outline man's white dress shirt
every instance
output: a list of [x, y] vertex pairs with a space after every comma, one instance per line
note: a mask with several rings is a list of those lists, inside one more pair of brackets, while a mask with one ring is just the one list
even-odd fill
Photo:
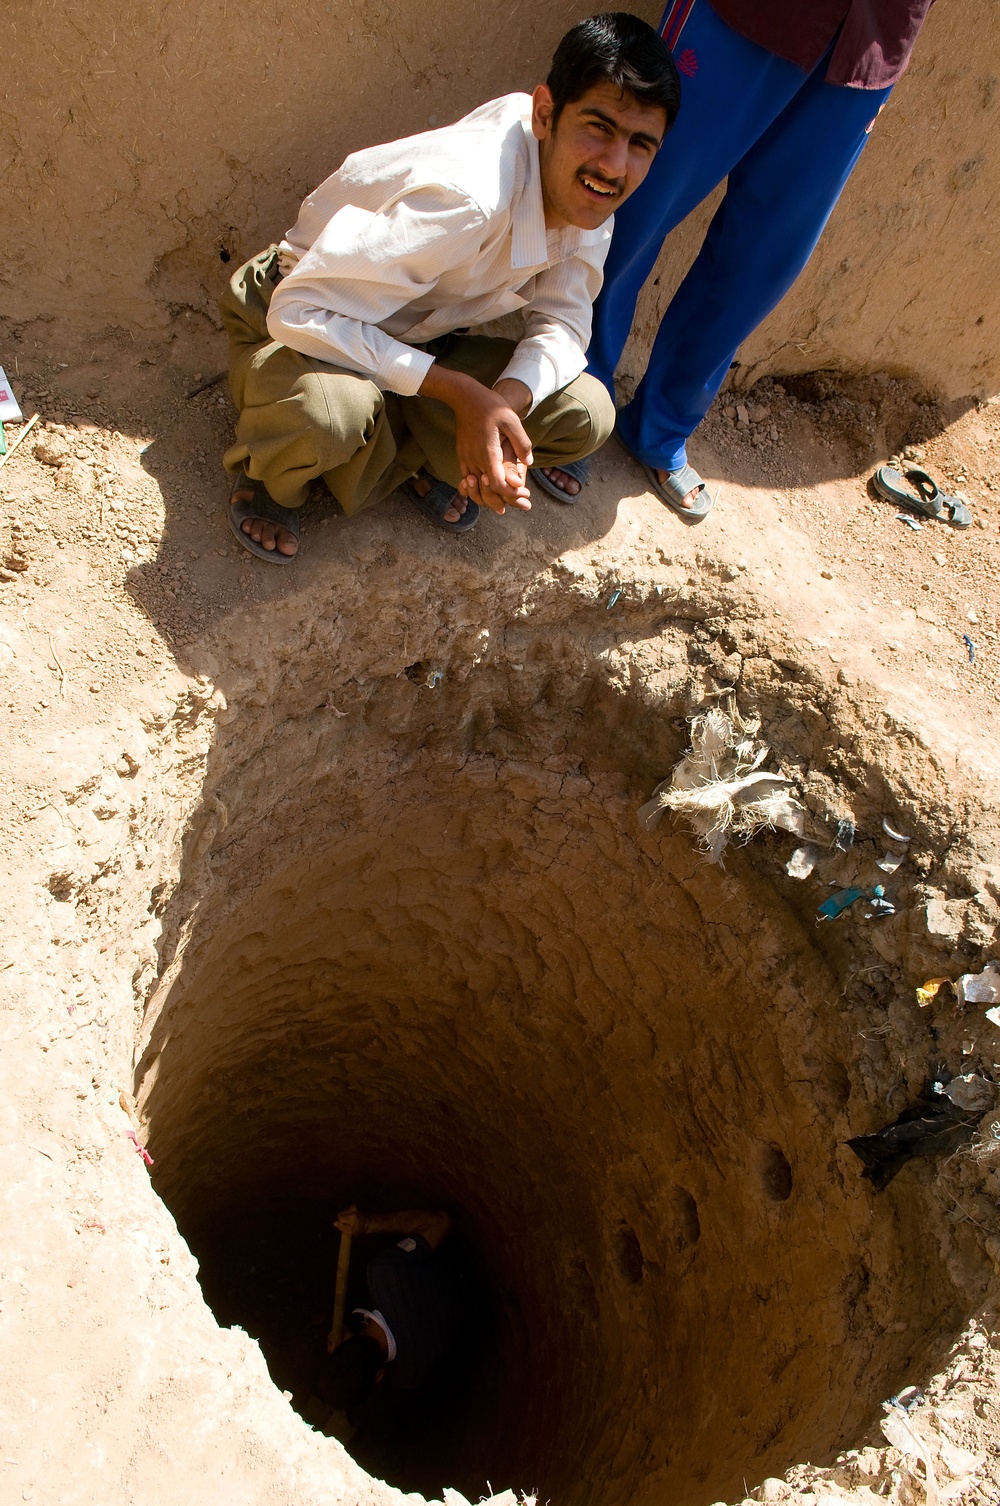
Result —
[[515, 93], [487, 103], [453, 125], [355, 153], [304, 201], [297, 221], [280, 245], [279, 265], [284, 276], [272, 296], [267, 322], [272, 338], [304, 354], [369, 377], [385, 390], [416, 395], [434, 359], [415, 347], [442, 335], [524, 309], [527, 329], [502, 376], [520, 380], [532, 392], [532, 407], [573, 381], [585, 369], [594, 300], [601, 286], [613, 220], [593, 231], [545, 228], [537, 141], [531, 131], [531, 96]]

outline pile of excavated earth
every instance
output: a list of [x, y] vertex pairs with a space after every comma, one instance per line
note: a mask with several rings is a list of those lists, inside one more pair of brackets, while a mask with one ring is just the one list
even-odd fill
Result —
[[[5, 688], [3, 1015], [2, 1499], [287, 1506], [536, 1495], [559, 1506], [704, 1506], [721, 1501], [995, 1503], [999, 1489], [1000, 1027], [989, 1015], [1000, 889], [1000, 403], [939, 405], [903, 382], [819, 373], [724, 392], [693, 448], [719, 502], [698, 529], [662, 508], [612, 441], [575, 508], [539, 497], [529, 515], [485, 517], [471, 536], [442, 537], [398, 497], [350, 521], [317, 492], [291, 569], [260, 566], [228, 534], [220, 457], [233, 421], [214, 332], [177, 317], [166, 355], [111, 334], [80, 347], [32, 325], [6, 331], [3, 361], [35, 429], [0, 472], [0, 642]], [[468, 1390], [383, 1477], [345, 1450], [311, 1392], [311, 1367], [330, 1320], [338, 1206], [449, 1207], [489, 1293], [489, 1345]], [[761, 720], [762, 771], [782, 776], [800, 816], [708, 860], [688, 822], [668, 812], [652, 827], [637, 815], [691, 746], [692, 718], [712, 708]], [[866, 487], [874, 465], [902, 452], [971, 499], [974, 527], [911, 526]]]

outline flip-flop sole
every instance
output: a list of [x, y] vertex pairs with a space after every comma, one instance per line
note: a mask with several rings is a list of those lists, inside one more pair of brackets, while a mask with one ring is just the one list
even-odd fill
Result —
[[577, 503], [589, 477], [589, 457], [577, 461], [556, 463], [548, 468], [561, 470], [579, 482], [581, 490], [572, 496], [560, 488], [546, 476], [541, 468], [536, 467], [529, 470], [529, 475], [538, 487], [561, 503], [567, 505], [573, 505]]
[[[905, 476], [888, 465], [878, 469], [869, 480], [872, 490], [883, 499], [905, 507], [924, 519], [938, 521], [961, 530], [971, 526], [972, 515], [964, 501], [944, 493], [927, 473], [919, 470], [906, 471]], [[935, 494], [931, 497], [922, 495], [913, 484], [905, 485], [913, 477], [919, 477], [935, 488]]]
[[[693, 468], [687, 465], [669, 474], [673, 477], [684, 477], [684, 489], [675, 491], [661, 483], [654, 468], [650, 467], [631, 451], [618, 434], [619, 441], [626, 452], [642, 469], [654, 493], [684, 521], [694, 523], [702, 521], [715, 505], [707, 484]], [[701, 489], [695, 502], [691, 507], [684, 507], [683, 498], [699, 484]]]
[[414, 487], [412, 481], [407, 483], [406, 490], [410, 500], [424, 516], [437, 526], [452, 533], [464, 533], [475, 527], [478, 520], [480, 509], [477, 503], [469, 501], [464, 512], [457, 521], [445, 521], [444, 514], [459, 495], [455, 488], [439, 480], [434, 483], [428, 493], [422, 497]]
[[268, 550], [243, 530], [242, 523], [249, 519], [260, 518], [286, 528], [298, 543], [300, 536], [299, 514], [296, 510], [282, 507], [272, 500], [261, 482], [253, 481], [243, 473], [236, 481], [232, 491], [251, 490], [255, 494], [251, 500], [239, 502], [230, 501], [227, 510], [228, 526], [242, 546], [251, 554], [267, 563], [278, 565], [290, 565], [297, 556], [280, 553], [277, 549]]

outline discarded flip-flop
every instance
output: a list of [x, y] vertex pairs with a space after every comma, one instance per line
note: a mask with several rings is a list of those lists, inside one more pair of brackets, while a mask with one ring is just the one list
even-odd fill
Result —
[[[708, 515], [715, 504], [705, 480], [688, 464], [666, 473], [666, 479], [661, 481], [656, 469], [648, 465], [633, 452], [618, 433], [617, 437], [625, 450], [641, 468], [655, 494], [683, 519], [689, 522], [698, 522]], [[683, 506], [686, 497], [692, 492], [696, 493], [695, 499], [690, 506]]]
[[579, 482], [580, 491], [571, 495], [549, 479], [541, 468], [537, 467], [530, 469], [528, 474], [541, 489], [561, 503], [571, 505], [577, 502], [588, 480], [590, 461], [589, 456], [577, 461], [561, 462], [548, 466], [548, 469], [558, 469]]
[[[237, 475], [230, 499], [227, 516], [230, 528], [243, 547], [253, 555], [271, 564], [290, 565], [297, 556], [281, 553], [276, 547], [269, 550], [243, 530], [242, 523], [249, 519], [260, 518], [287, 529], [298, 543], [300, 536], [299, 515], [297, 510], [286, 508], [274, 502], [261, 481], [251, 479], [242, 471]], [[250, 494], [241, 501], [235, 500], [240, 493]]]
[[943, 522], [960, 529], [971, 527], [972, 517], [968, 505], [960, 498], [944, 494], [929, 474], [921, 469], [909, 469], [904, 474], [888, 466], [882, 466], [872, 475], [871, 484], [877, 494], [894, 504], [904, 506], [922, 517]]
[[422, 496], [416, 489], [411, 479], [405, 486], [411, 502], [434, 524], [453, 533], [461, 533], [471, 530], [477, 524], [480, 508], [475, 502], [468, 501], [465, 510], [456, 521], [445, 520], [444, 515], [460, 496], [457, 490], [445, 482], [428, 477], [433, 483], [429, 491]]

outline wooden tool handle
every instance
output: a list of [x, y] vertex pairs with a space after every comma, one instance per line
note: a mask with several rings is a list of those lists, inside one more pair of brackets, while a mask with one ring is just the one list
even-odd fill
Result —
[[332, 1325], [328, 1336], [327, 1347], [328, 1352], [333, 1352], [342, 1340], [345, 1314], [351, 1243], [351, 1235], [342, 1232], [340, 1236]]

